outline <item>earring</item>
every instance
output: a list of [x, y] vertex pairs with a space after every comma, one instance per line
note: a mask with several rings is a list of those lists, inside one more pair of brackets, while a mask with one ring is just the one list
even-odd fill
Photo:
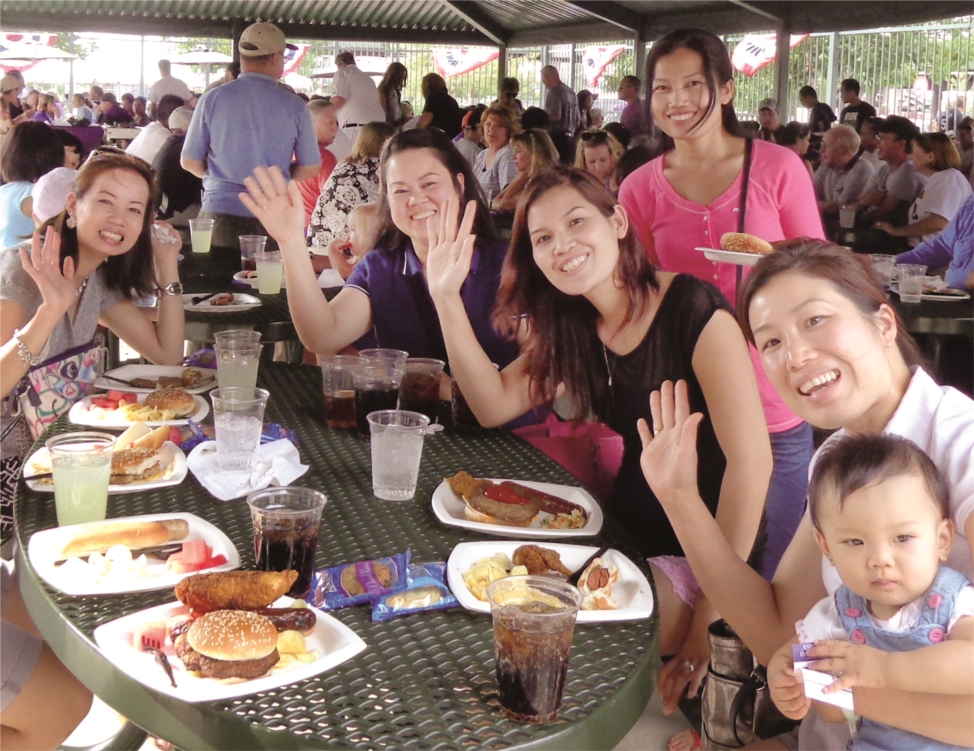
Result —
[[77, 220], [73, 215], [69, 214], [65, 222], [67, 227], [73, 229], [77, 228]]

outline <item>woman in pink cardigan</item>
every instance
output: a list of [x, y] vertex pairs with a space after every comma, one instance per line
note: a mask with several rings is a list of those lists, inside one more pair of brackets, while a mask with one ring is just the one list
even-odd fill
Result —
[[[771, 242], [803, 236], [825, 239], [812, 183], [800, 158], [792, 151], [764, 141], [748, 141], [741, 135], [733, 105], [735, 91], [730, 60], [723, 41], [699, 28], [675, 31], [654, 44], [646, 66], [651, 89], [651, 112], [666, 153], [633, 172], [621, 185], [619, 198], [654, 263], [664, 271], [689, 273], [718, 287], [733, 305], [737, 297], [737, 266], [709, 261], [696, 247], [718, 247], [723, 233], [738, 231], [740, 212], [744, 208], [744, 231]], [[813, 452], [811, 427], [786, 407], [765, 377], [752, 346], [751, 351], [772, 443], [775, 465], [766, 503], [768, 539], [763, 572], [769, 579], [802, 518], [804, 509], [808, 464]], [[677, 654], [660, 672], [659, 687], [665, 710], [674, 711], [680, 694], [689, 682], [689, 695], [695, 694], [707, 670], [706, 626], [718, 616], [712, 607], [698, 599], [686, 639], [667, 642], [667, 625], [663, 624], [663, 654]], [[684, 590], [679, 581], [687, 572], [667, 572], [677, 594]], [[745, 204], [742, 208], [742, 189], [747, 156], [751, 157]], [[667, 582], [657, 582], [661, 597], [669, 596]], [[694, 665], [690, 674], [683, 666]]]

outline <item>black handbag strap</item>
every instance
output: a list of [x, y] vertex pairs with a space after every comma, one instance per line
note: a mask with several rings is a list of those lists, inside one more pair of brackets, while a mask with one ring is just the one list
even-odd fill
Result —
[[740, 739], [738, 732], [738, 718], [743, 708], [749, 704], [753, 707], [759, 690], [764, 687], [765, 682], [757, 673], [753, 673], [744, 680], [731, 705], [730, 712], [730, 723], [739, 746], [743, 747], [746, 743]]
[[742, 182], [739, 205], [739, 212], [737, 228], [738, 233], [745, 233], [745, 218], [746, 204], [752, 158], [753, 142], [752, 138], [745, 138], [745, 155], [742, 176]]

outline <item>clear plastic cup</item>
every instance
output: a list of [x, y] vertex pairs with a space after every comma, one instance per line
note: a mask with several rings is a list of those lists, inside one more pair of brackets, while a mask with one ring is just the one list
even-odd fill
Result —
[[262, 235], [240, 235], [238, 238], [240, 248], [242, 269], [245, 271], [252, 270], [256, 271], [256, 265], [255, 256], [264, 251], [267, 239], [267, 237]]
[[884, 290], [889, 290], [893, 271], [895, 264], [896, 256], [892, 255], [878, 254], [870, 254], [870, 258], [873, 270], [882, 285]]
[[370, 413], [383, 410], [396, 410], [398, 403], [398, 392], [404, 370], [387, 363], [378, 363], [370, 358], [366, 358], [363, 365], [356, 367], [353, 372], [353, 379], [355, 391], [356, 425], [356, 436], [362, 440], [370, 440], [371, 434], [368, 419]]
[[405, 363], [409, 356], [408, 352], [401, 350], [385, 348], [372, 348], [359, 351], [359, 355], [364, 358], [375, 359], [394, 365], [402, 371], [405, 367]]
[[578, 589], [566, 582], [542, 576], [509, 576], [488, 584], [487, 594], [492, 614], [499, 702], [503, 711], [512, 720], [529, 723], [553, 722], [560, 710], [576, 618], [582, 599]]
[[427, 416], [416, 412], [400, 410], [382, 410], [367, 414], [371, 435], [372, 481], [374, 495], [382, 500], [401, 501], [412, 499], [415, 494], [425, 434], [430, 421]]
[[211, 248], [212, 234], [214, 223], [214, 219], [204, 218], [189, 219], [192, 248], [194, 253], [209, 253]]
[[440, 380], [445, 364], [442, 360], [430, 358], [407, 358], [403, 376], [399, 390], [399, 409], [423, 413], [428, 417], [431, 423], [436, 422], [439, 402]]
[[300, 487], [275, 487], [257, 491], [247, 498], [254, 529], [254, 545], [256, 569], [260, 571], [276, 571], [296, 570], [299, 576], [287, 594], [296, 598], [304, 598], [311, 589], [315, 567], [315, 557], [322, 511], [328, 500], [324, 494], [312, 489]]
[[264, 345], [238, 342], [231, 344], [215, 344], [214, 351], [217, 364], [218, 383], [221, 388], [236, 387], [255, 388], [259, 368], [260, 356]]
[[282, 288], [283, 268], [283, 259], [280, 251], [256, 253], [254, 257], [256, 264], [259, 294], [279, 294]]
[[919, 303], [922, 297], [923, 287], [927, 266], [915, 264], [901, 264], [896, 267], [899, 273], [898, 291], [901, 302], [906, 303]]
[[233, 347], [244, 345], [255, 345], [260, 343], [261, 333], [253, 330], [233, 329], [218, 331], [214, 333], [214, 340], [216, 345], [232, 348]]
[[355, 356], [332, 355], [334, 356], [318, 356], [317, 361], [321, 369], [326, 425], [333, 428], [355, 428], [356, 422], [354, 368], [364, 366], [367, 361], [363, 358]]
[[839, 209], [839, 221], [841, 229], [852, 229], [855, 225], [856, 212], [857, 208], [855, 204], [851, 204], [847, 205], [841, 205]]
[[256, 453], [260, 443], [264, 412], [269, 395], [269, 391], [262, 389], [238, 387], [221, 387], [211, 392], [216, 433], [217, 460], [221, 469], [229, 470], [250, 469], [256, 466]]
[[59, 526], [104, 520], [106, 516], [108, 487], [111, 469], [111, 460], [116, 437], [110, 434], [88, 431], [57, 435], [47, 440], [45, 445], [50, 453], [55, 497], [56, 513]]

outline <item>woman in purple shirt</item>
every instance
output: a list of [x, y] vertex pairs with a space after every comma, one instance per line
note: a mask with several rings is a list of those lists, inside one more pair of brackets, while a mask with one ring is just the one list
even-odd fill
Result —
[[469, 164], [442, 132], [430, 128], [404, 131], [386, 143], [380, 165], [380, 213], [385, 224], [377, 249], [361, 258], [342, 291], [329, 303], [320, 292], [305, 242], [303, 201], [295, 184], [288, 185], [279, 170], [259, 168], [245, 183], [249, 192], [240, 194], [241, 200], [280, 244], [288, 280], [289, 309], [302, 344], [315, 353], [336, 353], [374, 328], [378, 346], [406, 350], [411, 356], [447, 359], [440, 324], [426, 284], [426, 261], [429, 248], [428, 224], [440, 221], [439, 212], [448, 208], [454, 212], [471, 201], [478, 203], [477, 244], [473, 273], [462, 291], [466, 310], [482, 346], [498, 366], [503, 367], [517, 357], [518, 347], [492, 327], [490, 316], [497, 292], [506, 246], [496, 238], [484, 197]]

